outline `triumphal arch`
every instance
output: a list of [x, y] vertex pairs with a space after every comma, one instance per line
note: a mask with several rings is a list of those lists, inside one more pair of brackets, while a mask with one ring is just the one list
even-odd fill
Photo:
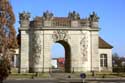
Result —
[[[55, 43], [59, 43], [63, 45], [65, 49], [65, 72], [75, 72], [90, 71], [94, 70], [96, 71], [100, 71], [101, 69], [100, 65], [99, 38], [99, 29], [98, 22], [99, 18], [96, 14], [95, 12], [94, 12], [86, 18], [81, 18], [79, 14], [80, 13], [74, 12], [76, 11], [70, 12], [69, 12], [68, 16], [64, 17], [58, 17], [54, 16], [54, 14], [48, 11], [45, 11], [42, 16], [38, 16], [36, 17], [32, 20], [30, 20], [30, 14], [26, 12], [23, 12], [19, 14], [20, 21], [20, 29], [19, 27], [21, 37], [20, 56], [20, 72], [50, 72], [51, 70], [51, 48], [54, 42]], [[110, 67], [111, 68], [112, 67], [111, 62], [111, 56], [110, 58], [111, 52], [108, 51], [109, 60], [108, 58], [107, 61], [107, 65], [108, 63], [107, 69], [111, 71]]]

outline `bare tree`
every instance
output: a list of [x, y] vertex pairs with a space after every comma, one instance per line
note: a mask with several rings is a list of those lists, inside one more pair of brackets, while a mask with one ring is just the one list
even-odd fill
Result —
[[8, 76], [10, 72], [10, 62], [11, 52], [10, 50], [16, 47], [17, 47], [16, 38], [16, 32], [13, 25], [15, 22], [15, 17], [13, 12], [12, 7], [8, 0], [0, 0], [0, 80], [2, 80]]
[[116, 53], [114, 53], [112, 57], [113, 63], [113, 71], [116, 72], [125, 72], [125, 57], [120, 56]]

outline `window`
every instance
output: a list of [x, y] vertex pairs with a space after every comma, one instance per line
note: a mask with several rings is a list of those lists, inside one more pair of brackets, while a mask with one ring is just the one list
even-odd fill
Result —
[[100, 57], [100, 66], [103, 67], [107, 67], [107, 54], [101, 54]]

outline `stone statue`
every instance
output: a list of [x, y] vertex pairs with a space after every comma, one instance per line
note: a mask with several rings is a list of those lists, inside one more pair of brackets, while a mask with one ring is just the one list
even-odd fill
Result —
[[49, 20], [53, 17], [53, 13], [51, 13], [48, 11], [47, 11], [43, 13], [43, 17], [45, 20]]
[[20, 20], [29, 20], [30, 16], [30, 13], [27, 12], [27, 14], [24, 10], [21, 14], [20, 12], [19, 15]]
[[90, 21], [94, 22], [98, 22], [99, 18], [94, 11], [90, 16], [89, 19]]
[[74, 10], [73, 12], [69, 12], [68, 17], [69, 18], [73, 20], [77, 20], [81, 18], [80, 17], [79, 13], [76, 13]]

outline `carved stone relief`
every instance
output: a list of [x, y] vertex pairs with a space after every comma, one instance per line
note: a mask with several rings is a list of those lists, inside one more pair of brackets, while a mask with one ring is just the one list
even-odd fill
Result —
[[69, 38], [68, 31], [60, 30], [56, 30], [52, 32], [54, 33], [53, 34], [52, 37], [54, 42], [61, 40], [68, 41]]
[[41, 46], [42, 48], [41, 43], [41, 39], [39, 33], [33, 33], [32, 36], [32, 55], [33, 53], [32, 59], [34, 64], [38, 64], [39, 62], [40, 57], [41, 53], [41, 49], [42, 51]]
[[81, 31], [82, 37], [81, 42], [80, 40], [81, 52], [83, 59], [82, 61], [85, 62], [83, 61], [87, 61], [87, 56], [88, 50], [87, 52], [88, 44], [88, 39], [87, 34]]

